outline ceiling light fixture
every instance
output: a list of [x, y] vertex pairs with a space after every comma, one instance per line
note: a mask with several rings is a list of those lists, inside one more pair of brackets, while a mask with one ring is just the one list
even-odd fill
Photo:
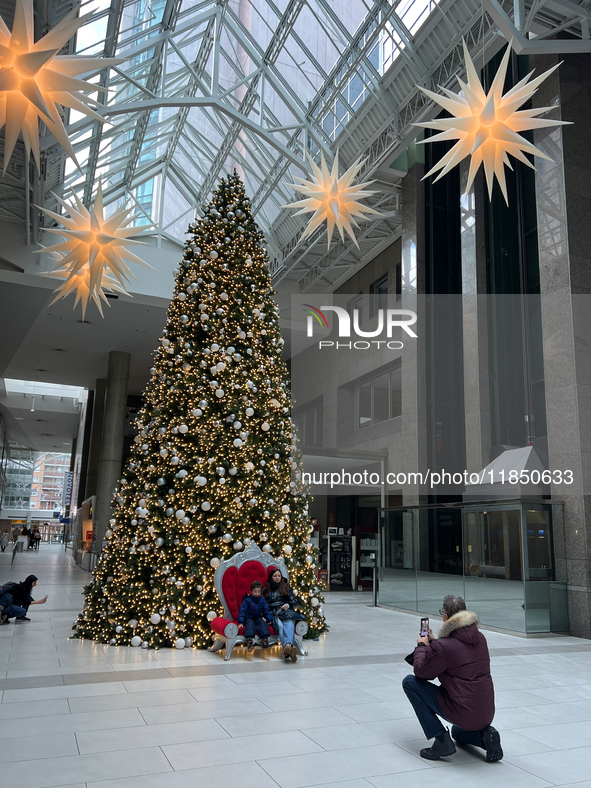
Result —
[[58, 54], [66, 44], [93, 15], [94, 11], [76, 19], [80, 6], [75, 8], [39, 41], [34, 42], [34, 0], [16, 0], [12, 32], [0, 16], [0, 128], [6, 125], [3, 166], [5, 172], [12, 155], [18, 136], [22, 134], [28, 159], [31, 151], [40, 172], [39, 119], [43, 122], [76, 164], [80, 168], [62, 120], [61, 106], [68, 107], [104, 123], [104, 119], [88, 105], [101, 106], [87, 95], [87, 91], [107, 91], [103, 87], [74, 77], [123, 62], [122, 60]]
[[135, 277], [125, 261], [133, 262], [154, 270], [151, 266], [127, 248], [131, 245], [146, 245], [131, 237], [145, 230], [145, 226], [134, 227], [129, 225], [132, 220], [129, 216], [133, 208], [121, 208], [105, 219], [104, 213], [102, 183], [99, 179], [97, 193], [92, 207], [88, 210], [73, 191], [75, 205], [56, 197], [71, 218], [40, 208], [46, 214], [62, 224], [64, 228], [46, 228], [46, 231], [65, 237], [65, 241], [50, 247], [38, 249], [36, 253], [49, 252], [56, 265], [45, 275], [66, 280], [55, 290], [57, 294], [51, 303], [66, 297], [71, 293], [76, 293], [74, 308], [81, 301], [83, 321], [90, 298], [94, 301], [102, 317], [102, 302], [108, 303], [104, 289], [128, 295], [125, 285]]
[[456, 76], [463, 95], [458, 95], [445, 88], [440, 88], [445, 95], [441, 95], [418, 86], [420, 90], [453, 116], [415, 124], [416, 126], [441, 130], [441, 133], [419, 142], [423, 144], [440, 141], [457, 140], [455, 144], [423, 178], [441, 171], [434, 182], [441, 178], [466, 157], [471, 157], [465, 193], [469, 191], [482, 163], [491, 199], [495, 176], [508, 206], [508, 199], [504, 166], [511, 168], [509, 154], [530, 168], [535, 169], [525, 153], [551, 161], [549, 157], [517, 132], [564, 125], [566, 121], [538, 118], [534, 116], [550, 111], [552, 106], [516, 111], [534, 95], [538, 87], [561, 63], [554, 66], [530, 82], [533, 71], [503, 95], [503, 90], [512, 46], [510, 42], [487, 95], [485, 93], [465, 42], [463, 43], [468, 84]]
[[295, 176], [301, 185], [295, 184], [285, 184], [306, 195], [303, 199], [281, 207], [292, 208], [301, 208], [294, 215], [314, 213], [300, 239], [302, 241], [326, 220], [327, 223], [329, 249], [335, 225], [338, 230], [342, 241], [344, 241], [344, 231], [348, 234], [355, 244], [359, 248], [354, 232], [353, 227], [359, 228], [355, 218], [366, 218], [365, 215], [381, 215], [378, 211], [363, 205], [360, 201], [378, 192], [365, 190], [374, 181], [351, 185], [366, 160], [358, 159], [339, 179], [338, 150], [333, 161], [332, 170], [328, 169], [323, 153], [321, 153], [321, 167], [317, 166], [311, 156], [307, 153], [312, 170], [312, 181]]

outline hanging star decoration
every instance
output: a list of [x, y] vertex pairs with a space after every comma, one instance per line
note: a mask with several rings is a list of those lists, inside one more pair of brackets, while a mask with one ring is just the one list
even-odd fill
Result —
[[300, 240], [303, 240], [312, 234], [316, 228], [326, 221], [328, 233], [328, 249], [336, 226], [343, 241], [345, 232], [349, 235], [358, 248], [358, 244], [353, 228], [359, 228], [355, 218], [363, 218], [367, 215], [382, 215], [377, 211], [358, 201], [377, 193], [373, 191], [367, 191], [367, 187], [374, 181], [351, 185], [364, 163], [360, 158], [339, 178], [338, 173], [338, 150], [331, 170], [327, 166], [323, 152], [321, 156], [321, 164], [319, 168], [308, 153], [314, 180], [307, 180], [296, 176], [297, 184], [285, 184], [305, 195], [302, 200], [282, 206], [288, 208], [301, 208], [295, 215], [313, 213], [308, 225]]
[[131, 237], [145, 230], [145, 226], [129, 226], [131, 219], [129, 215], [133, 209], [120, 208], [108, 218], [104, 218], [102, 183], [99, 181], [96, 198], [89, 211], [74, 192], [76, 206], [55, 197], [69, 214], [71, 219], [40, 207], [46, 215], [63, 225], [63, 228], [45, 228], [49, 232], [65, 237], [65, 241], [50, 247], [38, 249], [37, 253], [48, 252], [56, 264], [46, 275], [66, 280], [56, 291], [57, 294], [52, 303], [76, 291], [75, 307], [81, 301], [83, 320], [90, 299], [95, 302], [102, 316], [101, 300], [106, 302], [104, 289], [129, 295], [125, 284], [135, 278], [125, 260], [153, 268], [126, 247], [132, 245], [145, 245]]
[[552, 120], [535, 117], [553, 108], [545, 107], [518, 111], [520, 107], [534, 95], [538, 87], [560, 64], [556, 65], [530, 82], [533, 71], [503, 95], [503, 91], [512, 45], [509, 44], [489, 91], [485, 93], [465, 43], [463, 42], [467, 79], [467, 84], [457, 77], [463, 96], [442, 87], [444, 97], [419, 86], [420, 90], [453, 116], [412, 125], [440, 130], [441, 133], [420, 142], [429, 143], [438, 141], [457, 140], [455, 144], [424, 177], [440, 172], [435, 181], [441, 178], [466, 157], [471, 156], [466, 192], [470, 190], [478, 169], [483, 163], [489, 197], [492, 197], [495, 176], [508, 206], [508, 199], [504, 165], [513, 169], [509, 159], [509, 155], [535, 170], [525, 153], [552, 161], [549, 157], [522, 136], [519, 132], [561, 125], [566, 125], [566, 121]]
[[90, 105], [101, 106], [83, 92], [88, 91], [106, 91], [103, 87], [75, 78], [75, 76], [120, 63], [121, 59], [96, 58], [73, 55], [58, 55], [58, 53], [79, 29], [89, 20], [93, 11], [76, 19], [80, 5], [72, 10], [56, 27], [35, 43], [34, 36], [33, 0], [16, 0], [13, 25], [11, 32], [0, 16], [0, 128], [6, 125], [3, 167], [5, 172], [12, 155], [18, 136], [22, 133], [28, 159], [32, 150], [38, 169], [40, 169], [39, 124], [40, 118], [74, 162], [80, 168], [60, 114], [59, 105], [73, 109], [99, 121], [105, 121]]

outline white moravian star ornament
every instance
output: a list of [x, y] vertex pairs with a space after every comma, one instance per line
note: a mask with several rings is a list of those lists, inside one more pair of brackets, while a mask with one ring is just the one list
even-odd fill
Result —
[[308, 225], [300, 240], [303, 240], [325, 221], [327, 223], [329, 249], [335, 225], [343, 241], [345, 231], [358, 247], [353, 227], [359, 227], [355, 218], [363, 218], [367, 215], [382, 215], [377, 211], [358, 201], [377, 193], [366, 189], [373, 181], [351, 185], [365, 162], [359, 159], [339, 178], [338, 171], [338, 153], [337, 151], [330, 171], [327, 165], [322, 153], [320, 168], [307, 153], [312, 170], [313, 180], [307, 180], [296, 176], [297, 184], [285, 184], [305, 195], [303, 199], [282, 207], [301, 208], [295, 215], [313, 213]]
[[29, 158], [31, 151], [40, 170], [39, 131], [40, 118], [74, 162], [80, 168], [61, 117], [59, 105], [74, 109], [96, 120], [105, 120], [88, 105], [101, 106], [84, 93], [107, 90], [99, 86], [76, 78], [79, 74], [85, 74], [122, 62], [122, 60], [58, 54], [66, 44], [89, 19], [93, 11], [76, 19], [80, 6], [76, 7], [50, 31], [35, 43], [33, 0], [16, 0], [12, 32], [0, 16], [0, 128], [5, 125], [5, 136], [3, 170], [7, 168], [20, 132]]
[[52, 302], [76, 292], [74, 307], [81, 301], [83, 320], [90, 299], [94, 300], [102, 316], [101, 300], [108, 303], [103, 289], [128, 294], [125, 284], [135, 278], [125, 261], [133, 262], [151, 268], [148, 264], [126, 247], [133, 245], [144, 245], [131, 237], [145, 230], [145, 226], [129, 226], [131, 219], [129, 215], [134, 208], [121, 208], [104, 219], [102, 185], [100, 181], [93, 206], [88, 210], [74, 192], [75, 206], [56, 197], [71, 218], [40, 208], [49, 217], [62, 224], [64, 228], [48, 228], [44, 230], [64, 237], [65, 241], [50, 247], [38, 249], [37, 253], [48, 252], [56, 264], [46, 275], [66, 280], [56, 291], [57, 295]]
[[490, 198], [496, 176], [507, 205], [508, 201], [504, 164], [512, 169], [508, 156], [512, 156], [531, 168], [536, 169], [527, 158], [526, 153], [552, 161], [549, 157], [519, 134], [524, 131], [562, 125], [569, 122], [535, 117], [554, 108], [549, 107], [521, 110], [518, 109], [533, 96], [539, 86], [560, 64], [553, 67], [530, 82], [533, 71], [503, 95], [503, 91], [511, 49], [509, 44], [489, 91], [485, 93], [464, 41], [463, 44], [468, 84], [457, 77], [463, 96], [442, 87], [443, 95], [432, 92], [419, 86], [422, 92], [454, 116], [413, 125], [440, 130], [441, 133], [420, 142], [427, 143], [439, 141], [458, 140], [452, 149], [441, 158], [425, 177], [441, 171], [435, 182], [445, 175], [466, 157], [471, 156], [466, 192], [470, 190], [479, 167], [483, 164]]

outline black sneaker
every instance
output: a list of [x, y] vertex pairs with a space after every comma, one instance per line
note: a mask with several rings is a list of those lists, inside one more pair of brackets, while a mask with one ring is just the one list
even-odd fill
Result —
[[420, 756], [426, 759], [435, 760], [455, 754], [456, 750], [455, 744], [452, 740], [448, 729], [445, 730], [444, 739], [441, 743], [436, 737], [431, 747], [420, 750]]
[[483, 747], [486, 751], [486, 758], [487, 762], [495, 762], [500, 761], [503, 757], [503, 751], [501, 745], [500, 734], [494, 727], [488, 726], [481, 733]]
[[21, 616], [23, 617], [17, 617], [16, 621], [28, 621], [32, 620], [30, 618], [26, 616]]

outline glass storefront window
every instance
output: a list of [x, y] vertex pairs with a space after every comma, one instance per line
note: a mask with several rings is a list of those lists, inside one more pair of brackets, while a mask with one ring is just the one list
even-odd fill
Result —
[[465, 599], [467, 607], [477, 613], [482, 624], [508, 630], [529, 633], [567, 631], [566, 590], [562, 557], [563, 548], [562, 509], [561, 505], [542, 502], [515, 502], [383, 510], [380, 514], [381, 559], [379, 597], [380, 604], [437, 616], [444, 595], [457, 594]]

